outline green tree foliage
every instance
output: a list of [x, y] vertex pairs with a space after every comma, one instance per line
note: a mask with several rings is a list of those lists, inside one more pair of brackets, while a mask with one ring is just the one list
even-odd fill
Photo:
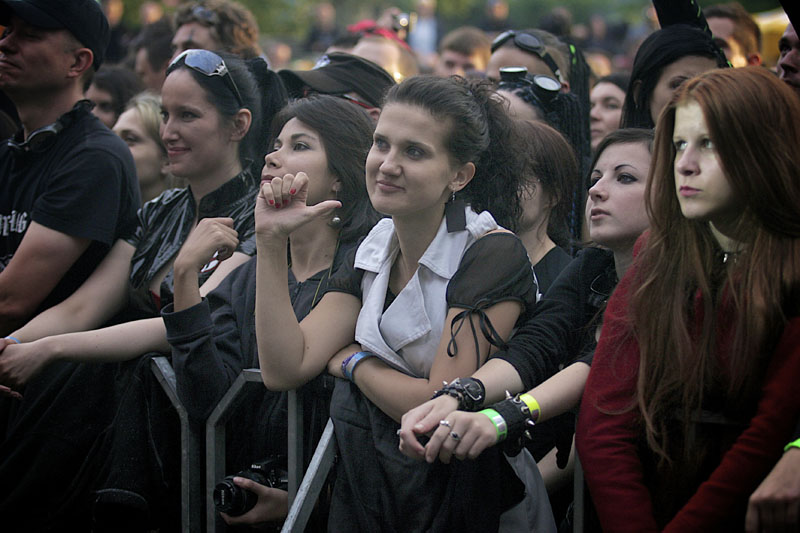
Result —
[[[510, 8], [510, 19], [517, 28], [535, 26], [540, 17], [556, 7], [566, 7], [572, 12], [575, 22], [586, 22], [593, 13], [603, 13], [612, 21], [624, 20], [634, 23], [641, 21], [643, 10], [651, 3], [644, 0], [507, 0]], [[262, 33], [269, 36], [303, 39], [313, 19], [313, 7], [319, 0], [238, 0], [254, 13]], [[375, 18], [385, 7], [396, 6], [405, 11], [413, 10], [414, 0], [401, 0], [394, 2], [379, 0], [331, 0], [337, 11], [337, 18], [342, 26], [367, 17]], [[466, 24], [477, 25], [483, 16], [486, 0], [438, 0], [437, 12], [448, 28]], [[779, 0], [739, 0], [751, 13], [780, 7]], [[130, 26], [137, 26], [139, 7], [145, 0], [125, 0], [125, 19]], [[724, 0], [699, 0], [702, 6]]]

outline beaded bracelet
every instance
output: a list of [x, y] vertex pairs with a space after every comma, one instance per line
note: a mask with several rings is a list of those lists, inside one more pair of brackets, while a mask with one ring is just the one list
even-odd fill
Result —
[[358, 363], [366, 359], [377, 355], [368, 351], [361, 351], [353, 354], [346, 358], [342, 363], [342, 372], [346, 379], [353, 382], [353, 372]]
[[787, 444], [784, 448], [784, 452], [785, 452], [792, 448], [800, 448], [800, 438], [798, 438], [798, 439]]
[[497, 442], [502, 442], [506, 438], [507, 434], [507, 425], [504, 419], [496, 410], [490, 408], [488, 409], [484, 409], [478, 413], [483, 414], [488, 417], [494, 426], [496, 430], [497, 438]]

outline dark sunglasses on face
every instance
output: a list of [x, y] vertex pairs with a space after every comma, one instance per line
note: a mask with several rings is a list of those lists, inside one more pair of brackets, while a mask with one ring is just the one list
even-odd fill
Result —
[[219, 76], [235, 96], [239, 105], [244, 108], [243, 99], [235, 82], [223, 59], [215, 53], [207, 50], [199, 49], [191, 49], [183, 52], [176, 57], [170, 64], [167, 70], [167, 74], [171, 73], [182, 63], [188, 67], [209, 77], [215, 76]]
[[558, 66], [550, 54], [546, 51], [545, 46], [539, 38], [533, 35], [512, 30], [509, 30], [502, 33], [495, 38], [491, 45], [491, 52], [493, 53], [505, 43], [512, 38], [514, 45], [524, 51], [535, 54], [544, 62], [557, 78], [562, 85], [564, 81], [561, 71]]

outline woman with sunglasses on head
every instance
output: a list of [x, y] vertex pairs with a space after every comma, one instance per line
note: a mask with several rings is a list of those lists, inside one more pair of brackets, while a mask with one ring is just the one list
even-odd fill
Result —
[[[343, 205], [329, 217], [316, 219], [292, 232], [289, 238], [288, 288], [294, 314], [300, 321], [320, 301], [332, 275], [361, 238], [368, 233], [378, 218], [367, 197], [363, 166], [371, 144], [373, 124], [368, 114], [361, 108], [335, 96], [315, 96], [295, 101], [277, 115], [272, 126], [274, 141], [262, 172], [262, 182], [289, 174], [305, 173], [309, 180], [308, 204], [335, 199]], [[206, 298], [201, 297], [196, 275], [176, 276], [175, 302], [162, 311], [172, 349], [172, 363], [175, 368], [178, 394], [192, 417], [203, 423], [242, 370], [259, 366], [253, 318], [255, 308], [257, 259], [253, 258], [233, 272]], [[228, 456], [226, 472], [238, 472], [266, 457], [287, 455], [286, 393], [269, 391], [262, 387], [249, 393], [241, 400], [249, 408], [238, 409], [227, 423]], [[327, 421], [333, 379], [321, 374], [304, 386], [304, 460], [307, 465]], [[233, 483], [258, 495], [256, 506], [241, 516], [222, 515], [230, 525], [272, 522], [286, 518], [287, 491], [263, 486], [244, 478], [236, 478]], [[199, 254], [193, 268], [185, 269], [189, 275], [202, 267], [203, 254]], [[175, 265], [194, 260], [181, 254]], [[205, 255], [214, 253], [210, 246]]]
[[[167, 191], [140, 209], [138, 230], [129, 241], [118, 241], [96, 271], [69, 299], [41, 314], [11, 335], [22, 344], [7, 339], [0, 360], [0, 386], [25, 395], [15, 408], [14, 423], [4, 436], [3, 445], [11, 448], [0, 464], [4, 479], [22, 480], [10, 490], [21, 496], [34, 489], [34, 475], [25, 465], [43, 465], [36, 472], [52, 470], [55, 462], [66, 479], [75, 471], [63, 465], [83, 460], [97, 435], [114, 414], [119, 383], [115, 383], [116, 365], [84, 365], [79, 363], [128, 361], [152, 351], [169, 352], [163, 321], [157, 316], [161, 307], [172, 301], [174, 280], [173, 261], [179, 252], [203, 253], [212, 242], [216, 252], [206, 259], [198, 277], [204, 295], [254, 252], [252, 211], [258, 187], [258, 176], [251, 171], [252, 162], [262, 160], [268, 120], [285, 103], [285, 93], [276, 74], [269, 71], [263, 59], [244, 61], [202, 50], [191, 50], [172, 61], [162, 91], [163, 140], [166, 146], [171, 173], [188, 181], [189, 187]], [[64, 428], [66, 404], [77, 417], [91, 406], [93, 422], [74, 434], [68, 448], [49, 436]], [[138, 380], [150, 378], [149, 366], [143, 359], [135, 373], [121, 370], [121, 382], [135, 374]], [[18, 498], [0, 498], [19, 516]], [[41, 441], [49, 441], [53, 453], [36, 453]], [[114, 318], [120, 324], [90, 331]], [[56, 507], [63, 494], [51, 494]], [[27, 419], [42, 431], [25, 426]], [[52, 483], [54, 493], [62, 485]]]
[[[600, 247], [587, 247], [568, 265], [511, 340], [507, 350], [498, 352], [470, 378], [460, 379], [467, 391], [475, 387], [479, 401], [464, 402], [463, 392], [441, 395], [403, 415], [400, 448], [408, 457], [449, 463], [454, 455], [458, 459], [475, 459], [486, 449], [500, 442], [513, 451], [524, 444], [539, 462], [557, 517], [563, 516], [565, 505], [555, 505], [560, 500], [571, 501], [571, 489], [563, 496], [558, 492], [571, 481], [571, 470], [562, 470], [572, 442], [574, 417], [566, 414], [578, 404], [588, 373], [605, 304], [617, 281], [624, 274], [632, 259], [634, 242], [648, 226], [644, 203], [644, 191], [650, 165], [650, 152], [653, 135], [649, 130], [630, 129], [613, 132], [601, 143], [592, 163], [591, 182], [585, 214], [592, 242]], [[491, 405], [503, 399], [506, 391], [514, 395], [526, 390], [528, 394]], [[559, 469], [550, 450], [556, 445], [559, 449]], [[448, 430], [457, 432], [462, 438], [457, 442], [450, 438]], [[424, 445], [418, 440], [423, 434], [432, 438]], [[528, 418], [536, 423], [534, 428], [525, 424]], [[563, 415], [558, 424], [549, 421]], [[449, 423], [447, 427], [440, 424], [443, 419]], [[568, 366], [553, 376], [562, 365]], [[530, 412], [522, 413], [523, 405]]]
[[[380, 221], [337, 275], [317, 307], [299, 324], [291, 310], [285, 286], [277, 281], [286, 277], [286, 241], [291, 232], [338, 207], [334, 200], [307, 206], [308, 177], [302, 173], [276, 177], [263, 185], [255, 210], [258, 253], [256, 328], [262, 377], [268, 388], [287, 389], [303, 384], [325, 369], [339, 377], [330, 406], [339, 451], [329, 524], [331, 531], [426, 530], [497, 531], [502, 513], [512, 528], [553, 525], [546, 499], [537, 498], [536, 469], [524, 471], [524, 456], [513, 461], [527, 482], [525, 486], [506, 460], [497, 453], [479, 464], [423, 467], [400, 454], [396, 447], [399, 416], [427, 399], [445, 382], [474, 371], [497, 345], [504, 345], [516, 321], [535, 301], [535, 285], [527, 255], [519, 240], [497, 224], [513, 225], [519, 209], [519, 197], [508, 197], [507, 190], [519, 191], [517, 163], [520, 143], [501, 103], [485, 85], [456, 78], [412, 77], [388, 91], [366, 163], [367, 189], [374, 209], [391, 217]], [[480, 469], [491, 469], [497, 474], [487, 482]]]
[[[581, 406], [576, 440], [587, 481], [604, 531], [742, 531], [749, 495], [779, 459], [800, 414], [800, 399], [796, 390], [800, 375], [800, 324], [798, 304], [800, 291], [800, 172], [795, 149], [800, 143], [800, 104], [791, 89], [760, 67], [710, 71], [683, 84], [660, 116], [656, 131], [653, 167], [646, 198], [652, 225], [633, 264], [611, 299]], [[770, 128], [763, 128], [764, 117], [769, 117]]]

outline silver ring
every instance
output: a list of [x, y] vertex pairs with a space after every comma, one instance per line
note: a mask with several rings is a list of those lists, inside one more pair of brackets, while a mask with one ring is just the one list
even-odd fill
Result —
[[451, 427], [451, 426], [450, 422], [445, 419], [441, 420], [440, 419], [439, 425], [441, 426], [445, 426], [449, 428]]
[[454, 440], [458, 442], [461, 438], [457, 432], [451, 431], [450, 433], [450, 437]]

